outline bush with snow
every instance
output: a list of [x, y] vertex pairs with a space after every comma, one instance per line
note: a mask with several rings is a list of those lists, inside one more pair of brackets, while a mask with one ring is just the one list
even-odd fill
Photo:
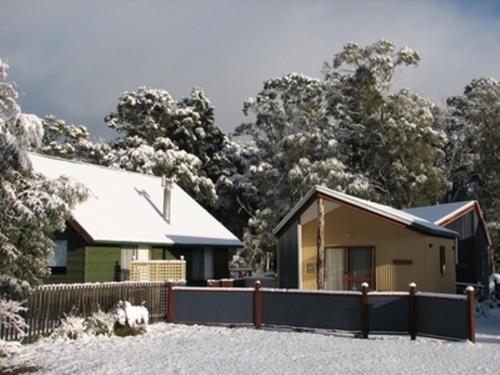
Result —
[[107, 313], [99, 309], [98, 311], [93, 313], [85, 322], [86, 326], [86, 332], [92, 335], [99, 336], [99, 335], [112, 336], [114, 332], [114, 329], [116, 321], [116, 317], [111, 313]]
[[136, 335], [144, 333], [149, 322], [149, 312], [143, 305], [135, 306], [127, 301], [119, 301], [115, 307], [109, 312], [105, 312], [100, 309], [86, 318], [77, 315], [75, 310], [64, 316], [61, 320], [59, 325], [50, 336], [55, 339], [60, 338], [74, 340], [79, 339], [85, 336], [101, 336], [99, 335], [110, 336], [114, 335], [121, 336], [125, 336]]
[[19, 351], [20, 347], [21, 346], [19, 342], [15, 341], [9, 341], [1, 340], [0, 338], [0, 358], [4, 358], [9, 357], [15, 354]]
[[81, 317], [77, 316], [73, 313], [71, 313], [67, 315], [66, 314], [62, 320], [61, 318], [60, 324], [49, 337], [54, 338], [60, 338], [74, 340], [79, 339], [83, 337], [87, 334], [87, 329], [85, 319]]

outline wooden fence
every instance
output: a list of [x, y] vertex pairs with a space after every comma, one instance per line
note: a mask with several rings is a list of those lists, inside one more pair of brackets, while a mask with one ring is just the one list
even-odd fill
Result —
[[[99, 309], [109, 311], [119, 300], [126, 300], [137, 305], [144, 303], [149, 312], [150, 322], [164, 321], [166, 313], [166, 294], [167, 280], [158, 282], [117, 282], [74, 284], [44, 285], [39, 287], [31, 294], [26, 303], [27, 310], [24, 317], [28, 326], [24, 339], [29, 341], [39, 336], [49, 335], [57, 326], [64, 315], [74, 311], [79, 315], [86, 317]], [[12, 329], [0, 325], [0, 339], [9, 340], [14, 340], [19, 338]]]
[[[29, 326], [24, 339], [28, 341], [51, 334], [65, 315], [76, 309], [76, 313], [85, 317], [98, 310], [109, 311], [119, 300], [127, 300], [136, 305], [143, 303], [149, 311], [151, 322], [166, 321], [174, 323], [203, 324], [236, 324], [252, 325], [256, 328], [263, 326], [274, 326], [341, 330], [358, 332], [363, 338], [374, 332], [391, 332], [410, 335], [413, 340], [417, 335], [427, 335], [455, 339], [468, 339], [475, 342], [475, 301], [473, 288], [468, 288], [466, 296], [416, 292], [416, 287], [412, 284], [408, 293], [390, 293], [368, 292], [368, 286], [363, 286], [362, 292], [346, 291], [325, 291], [262, 288], [257, 281], [254, 288], [210, 287], [184, 287], [172, 282], [160, 281], [156, 282], [120, 282], [59, 285], [47, 285], [37, 288], [27, 301], [26, 322]], [[0, 339], [10, 340], [19, 339], [14, 332], [0, 326]]]

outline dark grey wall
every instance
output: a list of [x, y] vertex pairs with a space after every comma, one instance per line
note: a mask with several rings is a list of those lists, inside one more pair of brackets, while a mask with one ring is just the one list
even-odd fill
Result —
[[174, 296], [174, 318], [175, 322], [191, 323], [215, 323], [238, 324], [253, 324], [253, 295], [252, 290], [244, 291], [233, 291], [229, 292], [223, 291], [219, 291], [207, 287], [205, 291], [197, 288], [192, 290], [180, 289], [175, 289]]
[[436, 336], [451, 337], [461, 339], [467, 339], [468, 335], [468, 330], [466, 312], [466, 298], [441, 298], [429, 297], [417, 294], [416, 307], [417, 305], [417, 330], [419, 334], [426, 334]]
[[409, 328], [408, 323], [408, 297], [401, 295], [369, 295], [369, 323], [370, 331], [399, 332], [408, 332]]
[[357, 294], [342, 295], [334, 294], [310, 293], [296, 293], [273, 291], [262, 291], [262, 320], [263, 324], [297, 327], [305, 327], [327, 329], [351, 330], [355, 331], [360, 330], [360, 318], [361, 296]]
[[[355, 332], [361, 331], [361, 304], [362, 296], [360, 292], [346, 292], [342, 293], [309, 291], [305, 292], [289, 291], [281, 289], [265, 289], [261, 290], [262, 325], [272, 326], [299, 327], [315, 329], [341, 330]], [[186, 323], [253, 324], [254, 289], [245, 289], [222, 290], [218, 288], [174, 288], [174, 322]], [[418, 293], [416, 299], [417, 334], [463, 339], [468, 339], [468, 329], [466, 313], [467, 303], [465, 296]], [[368, 297], [369, 303], [369, 332], [391, 332], [408, 334], [409, 328], [408, 294], [370, 293]]]
[[483, 285], [487, 285], [490, 272], [490, 260], [486, 235], [483, 225], [482, 226], [475, 210], [458, 218], [454, 221], [446, 226], [447, 228], [458, 232], [460, 236], [458, 247], [458, 263], [456, 267], [457, 282], [476, 283], [480, 281]]
[[299, 283], [298, 276], [298, 221], [294, 221], [289, 224], [290, 225], [279, 233], [278, 244], [278, 286], [281, 288], [298, 288]]

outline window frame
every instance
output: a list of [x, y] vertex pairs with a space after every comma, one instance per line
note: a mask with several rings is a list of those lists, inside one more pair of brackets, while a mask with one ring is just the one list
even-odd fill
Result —
[[[49, 259], [49, 266], [52, 275], [56, 275], [67, 274], [68, 262], [68, 255], [69, 251], [68, 246], [68, 240], [64, 239], [60, 239], [56, 240], [53, 240], [54, 244], [54, 248], [52, 256]], [[64, 265], [57, 264], [56, 260], [58, 259], [56, 254], [58, 249], [60, 250], [62, 248], [60, 247], [61, 243], [64, 247], [63, 248], [65, 252]]]

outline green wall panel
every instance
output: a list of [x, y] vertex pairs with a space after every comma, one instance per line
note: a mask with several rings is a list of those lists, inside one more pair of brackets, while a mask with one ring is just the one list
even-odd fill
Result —
[[45, 279], [44, 283], [48, 284], [67, 283], [80, 283], [84, 282], [85, 255], [84, 248], [77, 248], [79, 249], [70, 250], [68, 251], [67, 260], [67, 269], [66, 274], [54, 274]]
[[116, 262], [120, 263], [121, 259], [121, 249], [117, 247], [86, 247], [85, 282], [101, 282], [114, 281], [115, 267]]
[[169, 249], [153, 248], [152, 251], [151, 255], [152, 253], [151, 259], [154, 260], [173, 260], [177, 259], [171, 252]]

